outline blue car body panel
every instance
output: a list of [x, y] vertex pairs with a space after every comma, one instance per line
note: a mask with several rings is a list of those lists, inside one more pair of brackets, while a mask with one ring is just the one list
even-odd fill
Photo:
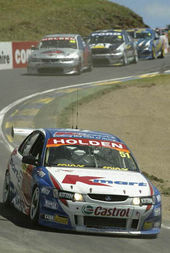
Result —
[[[36, 186], [40, 189], [39, 210], [39, 224], [50, 227], [75, 231], [105, 233], [136, 235], [152, 235], [160, 233], [161, 221], [161, 199], [159, 190], [146, 179], [139, 170], [136, 172], [131, 172], [104, 171], [104, 175], [101, 169], [96, 170], [88, 169], [87, 173], [84, 168], [79, 169], [65, 166], [61, 168], [44, 166], [44, 158], [46, 154], [46, 149], [49, 139], [53, 138], [68, 139], [71, 141], [84, 140], [85, 145], [87, 140], [92, 140], [94, 146], [101, 142], [106, 146], [111, 141], [119, 144], [127, 148], [126, 144], [120, 139], [112, 134], [94, 131], [67, 129], [44, 129], [42, 130], [37, 130], [30, 135], [39, 134], [43, 136], [44, 140], [44, 144], [41, 155], [41, 165], [37, 166], [20, 163], [20, 155], [18, 151], [22, 151], [23, 143], [19, 148], [14, 150], [10, 159], [8, 171], [10, 171], [11, 180], [10, 184], [11, 194], [11, 200], [15, 207], [27, 215], [29, 215], [31, 198], [33, 192]], [[96, 193], [102, 193], [103, 189], [109, 192], [113, 186], [122, 188], [125, 193], [125, 187], [127, 187], [127, 191], [132, 192], [139, 186], [139, 192], [144, 192], [147, 185], [149, 195], [154, 196], [154, 205], [148, 204], [144, 207], [136, 207], [132, 206], [130, 210], [131, 196], [125, 206], [123, 202], [119, 203], [113, 209], [110, 203], [99, 202], [90, 200], [87, 196], [92, 189]], [[70, 196], [73, 192], [77, 192], [77, 189], [85, 196], [86, 202], [77, 202], [71, 201]], [[108, 217], [116, 222], [116, 219], [124, 222], [128, 216], [127, 223], [123, 228], [119, 228], [119, 223], [113, 228], [108, 225], [107, 221]], [[104, 224], [102, 228], [93, 225], [92, 217], [97, 221], [101, 219]], [[125, 228], [129, 222], [131, 225], [131, 230]], [[58, 196], [62, 192], [66, 195], [62, 198]], [[68, 177], [72, 180], [65, 182]], [[60, 174], [64, 176], [60, 180]], [[19, 165], [21, 165], [21, 176], [20, 171]], [[83, 219], [85, 219], [85, 223], [83, 225]], [[128, 176], [131, 181], [128, 181]], [[16, 185], [16, 178], [18, 182]], [[136, 179], [139, 177], [139, 181]], [[79, 186], [80, 188], [75, 188]]]

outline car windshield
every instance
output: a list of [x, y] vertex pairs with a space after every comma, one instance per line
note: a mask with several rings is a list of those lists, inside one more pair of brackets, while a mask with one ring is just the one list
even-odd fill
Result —
[[60, 37], [62, 38], [58, 37], [54, 38], [53, 37], [51, 38], [45, 38], [40, 41], [39, 48], [70, 48], [77, 49], [77, 42], [75, 38], [65, 37]]
[[152, 34], [149, 32], [137, 32], [136, 35], [136, 39], [151, 39], [152, 38]]
[[109, 147], [96, 146], [96, 145], [92, 146], [88, 145], [68, 145], [64, 144], [59, 146], [50, 146], [52, 145], [47, 146], [45, 160], [45, 166], [67, 167], [86, 168], [88, 167], [93, 168], [98, 168], [112, 170], [138, 171], [138, 168], [133, 158], [128, 150], [124, 150], [116, 149]]
[[135, 32], [133, 31], [128, 31], [128, 34], [133, 38], [137, 37], [135, 36]]
[[120, 33], [120, 35], [94, 35], [90, 37], [90, 39], [89, 43], [91, 44], [106, 43], [112, 44], [115, 43], [123, 42], [123, 37]]

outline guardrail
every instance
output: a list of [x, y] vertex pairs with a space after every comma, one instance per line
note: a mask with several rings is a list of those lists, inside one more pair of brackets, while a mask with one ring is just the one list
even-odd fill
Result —
[[36, 45], [37, 45], [37, 41], [31, 41], [27, 42], [0, 42], [0, 70], [5, 69], [22, 68], [26, 67], [29, 54], [31, 53], [31, 46]]

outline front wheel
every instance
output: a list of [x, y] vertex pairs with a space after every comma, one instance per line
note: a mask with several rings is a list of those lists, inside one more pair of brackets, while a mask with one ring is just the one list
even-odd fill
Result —
[[10, 185], [10, 176], [9, 171], [6, 171], [4, 182], [3, 189], [3, 202], [5, 206], [10, 206], [11, 202], [11, 198]]
[[154, 47], [152, 50], [152, 59], [156, 59], [156, 52]]
[[137, 63], [138, 63], [139, 59], [138, 58], [138, 53], [136, 51], [134, 54], [134, 61], [132, 62]]
[[123, 59], [123, 64], [124, 66], [128, 64], [128, 61], [127, 56], [124, 52]]
[[34, 189], [32, 196], [30, 210], [30, 219], [33, 224], [37, 224], [38, 223], [39, 215], [39, 208], [40, 194], [40, 190], [38, 186], [37, 185]]

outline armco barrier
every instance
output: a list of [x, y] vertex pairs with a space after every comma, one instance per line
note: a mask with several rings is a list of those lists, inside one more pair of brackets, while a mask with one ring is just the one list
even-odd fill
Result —
[[31, 51], [31, 46], [36, 45], [37, 45], [37, 42], [33, 41], [28, 41], [30, 42], [0, 42], [0, 70], [3, 69], [22, 68], [26, 67], [27, 63], [28, 57]]

